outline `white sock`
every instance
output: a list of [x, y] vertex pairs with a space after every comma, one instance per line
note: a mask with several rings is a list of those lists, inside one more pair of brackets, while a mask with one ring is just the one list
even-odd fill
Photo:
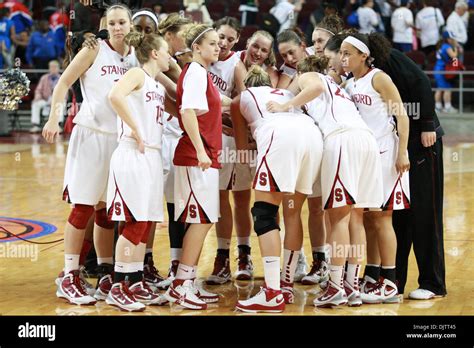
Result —
[[445, 109], [450, 109], [452, 106], [451, 102], [445, 102]]
[[153, 248], [146, 248], [145, 254], [152, 253], [153, 253]]
[[341, 288], [343, 288], [344, 270], [344, 266], [329, 265], [330, 275], [330, 277], [331, 281]]
[[108, 264], [113, 264], [113, 257], [101, 258], [98, 257], [97, 260], [98, 265], [105, 264], [103, 263]]
[[170, 249], [171, 261], [179, 260], [177, 261], [179, 261], [181, 257], [182, 253], [182, 248], [172, 248]]
[[237, 237], [237, 243], [238, 247], [240, 245], [245, 245], [250, 246], [250, 237]]
[[276, 290], [280, 290], [280, 257], [272, 256], [267, 257], [263, 257], [264, 275], [265, 282], [267, 287]]
[[119, 261], [115, 262], [114, 270], [115, 272], [124, 273], [132, 273], [136, 272], [134, 265], [134, 263], [118, 262]]
[[443, 107], [441, 102], [436, 102], [436, 108], [441, 109], [443, 108], [441, 107]]
[[221, 238], [217, 238], [218, 246], [217, 250], [218, 249], [226, 249], [226, 250], [230, 249], [231, 239]]
[[181, 279], [185, 280], [192, 279], [193, 275], [193, 266], [190, 266], [180, 263], [178, 267], [176, 278], [177, 279]]
[[193, 265], [192, 274], [192, 278], [190, 279], [195, 279], [197, 276], [197, 270], [198, 266], [196, 264], [194, 267]]
[[355, 288], [358, 288], [360, 270], [361, 268], [359, 264], [348, 264], [347, 267], [346, 280], [349, 284]]
[[329, 244], [325, 244], [325, 246], [326, 252], [325, 250], [326, 257], [326, 261], [329, 265], [331, 259], [332, 253], [332, 246]]
[[293, 283], [294, 279], [295, 271], [297, 266], [299, 254], [300, 254], [300, 250], [296, 251], [285, 249], [284, 248], [284, 252], [283, 269], [281, 274], [281, 278], [284, 282], [289, 283]]
[[137, 272], [139, 271], [143, 272], [144, 264], [143, 262], [134, 262], [132, 263], [131, 263], [133, 270], [133, 272]]
[[70, 271], [76, 270], [79, 270], [79, 261], [80, 255], [78, 254], [65, 254], [65, 265], [64, 272], [66, 276]]

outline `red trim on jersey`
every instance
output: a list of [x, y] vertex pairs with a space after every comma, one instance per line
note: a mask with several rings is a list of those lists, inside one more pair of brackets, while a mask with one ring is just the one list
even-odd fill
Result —
[[248, 89], [245, 91], [248, 91], [252, 97], [256, 105], [261, 117], [263, 118], [263, 115], [260, 109], [257, 101], [256, 98], [252, 92]]
[[124, 128], [123, 123], [124, 123], [122, 119], [121, 120], [121, 130], [120, 139], [121, 139], [124, 133]]
[[176, 221], [178, 221], [186, 223], [186, 220], [188, 216], [189, 206], [192, 196], [195, 200], [198, 208], [197, 214], [199, 214], [199, 219], [201, 224], [207, 224], [211, 223], [210, 219], [209, 218], [202, 207], [194, 193], [188, 171], [188, 169], [186, 169], [186, 173], [188, 181], [189, 186], [191, 191], [190, 192], [185, 208], [180, 216]]
[[339, 172], [341, 160], [342, 152], [340, 148], [340, 152], [339, 156], [337, 169], [335, 178], [331, 189], [331, 193], [324, 207], [325, 210], [333, 208], [334, 192], [335, 187], [338, 180], [341, 185], [342, 186], [346, 201], [347, 205], [351, 205], [355, 204], [355, 200], [353, 198], [347, 190], [341, 180], [339, 176]]
[[234, 51], [230, 51], [229, 55], [225, 58], [222, 60], [218, 60], [221, 61], [226, 61], [227, 60], [235, 54], [235, 52]]
[[[368, 72], [366, 72], [361, 76], [360, 76], [358, 80], [362, 79], [363, 78], [375, 68], [371, 67], [366, 71]], [[354, 82], [356, 82], [355, 78], [354, 77]]]
[[64, 188], [62, 199], [68, 203], [71, 203], [68, 190], [68, 186], [66, 184], [65, 190]]
[[335, 117], [333, 109], [334, 101], [334, 97], [331, 90], [329, 83], [326, 81], [325, 81], [327, 85], [329, 93], [330, 93], [331, 99], [332, 100], [331, 105], [331, 111], [333, 119], [337, 122], [336, 118]]
[[122, 201], [122, 207], [125, 217], [125, 221], [128, 222], [136, 222], [136, 220], [133, 215], [130, 211], [126, 203], [121, 194], [116, 181], [115, 174], [114, 175], [114, 179], [116, 190], [112, 203], [107, 213], [108, 217], [109, 220], [112, 221], [113, 211], [115, 203], [115, 199], [118, 193]]
[[270, 189], [270, 192], [281, 192], [277, 184], [269, 167], [266, 158], [266, 156], [268, 153], [272, 144], [273, 140], [274, 133], [272, 133], [272, 135], [270, 143], [262, 159], [262, 162], [258, 168], [255, 175], [252, 187], [255, 189], [259, 175], [261, 167], [265, 164], [268, 173], [268, 177]]
[[[118, 53], [120, 56], [125, 57], [121, 55], [112, 45], [109, 40], [110, 39], [105, 39], [107, 40], [104, 40], [109, 47], [114, 51]], [[132, 51], [131, 45], [128, 52], [125, 56], [131, 55]]]

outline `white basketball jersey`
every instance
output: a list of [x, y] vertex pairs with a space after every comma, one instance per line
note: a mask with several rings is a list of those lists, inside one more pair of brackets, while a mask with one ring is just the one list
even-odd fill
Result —
[[[127, 97], [127, 101], [132, 114], [133, 119], [146, 146], [152, 148], [161, 149], [162, 142], [163, 122], [164, 113], [165, 91], [164, 87], [152, 77], [145, 73], [145, 78], [144, 85], [138, 90], [134, 91]], [[118, 118], [119, 140], [129, 140], [132, 136], [132, 132], [130, 128], [122, 119]]]
[[164, 128], [163, 133], [164, 135], [178, 138], [181, 137], [181, 136], [183, 132], [179, 125], [179, 123], [178, 118], [173, 116], [166, 112], [164, 113], [163, 122], [163, 126]]
[[209, 71], [212, 80], [214, 84], [218, 89], [220, 93], [230, 98], [235, 86], [234, 77], [234, 73], [236, 66], [240, 60], [240, 56], [235, 52], [231, 52], [228, 57], [224, 60], [215, 62], [210, 64]]
[[119, 80], [130, 68], [140, 66], [132, 48], [127, 56], [122, 56], [114, 50], [107, 40], [103, 41], [99, 41], [99, 51], [93, 64], [80, 78], [80, 82], [83, 99], [79, 112], [74, 119], [74, 123], [102, 132], [117, 134], [117, 117], [108, 100], [108, 94], [112, 88], [115, 82]]
[[[252, 133], [254, 136], [256, 128], [266, 119], [271, 119], [277, 117], [280, 113], [270, 113], [266, 108], [266, 104], [270, 101], [274, 101], [280, 104], [283, 104], [291, 100], [294, 96], [290, 91], [282, 89], [277, 89], [266, 86], [262, 86], [260, 87], [252, 87], [247, 89], [241, 93], [240, 108], [242, 114], [251, 128]], [[294, 115], [295, 113], [304, 115], [301, 109], [298, 109], [290, 113], [283, 113]]]
[[367, 125], [363, 121], [355, 105], [346, 91], [342, 88], [329, 76], [318, 73], [324, 85], [324, 92], [310, 102], [305, 105], [308, 113], [315, 121], [319, 127], [325, 138], [333, 133], [351, 129], [368, 129]]
[[387, 105], [383, 100], [378, 92], [373, 88], [372, 81], [375, 74], [381, 71], [380, 69], [371, 68], [366, 75], [355, 81], [354, 77], [347, 81], [346, 88], [353, 100], [359, 110], [359, 112], [365, 122], [373, 132], [375, 137], [379, 139], [395, 131], [395, 124], [392, 115], [388, 113]]

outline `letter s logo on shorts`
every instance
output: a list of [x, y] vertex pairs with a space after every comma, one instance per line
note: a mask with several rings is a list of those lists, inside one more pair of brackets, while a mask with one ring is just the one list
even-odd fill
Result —
[[121, 207], [121, 203], [120, 202], [116, 202], [114, 206], [116, 216], [117, 215], [121, 215], [121, 211], [122, 211]]
[[194, 219], [195, 218], [197, 217], [197, 209], [196, 205], [192, 204], [189, 207], [189, 211], [190, 217]]
[[260, 172], [259, 179], [259, 184], [262, 186], [266, 186], [267, 184], [267, 173], [263, 172], [261, 174]]
[[335, 191], [335, 199], [337, 202], [341, 202], [343, 200], [342, 189], [340, 188], [336, 188]]
[[397, 205], [402, 203], [402, 194], [399, 190], [398, 193], [397, 191], [395, 196], [396, 200], [396, 203]]

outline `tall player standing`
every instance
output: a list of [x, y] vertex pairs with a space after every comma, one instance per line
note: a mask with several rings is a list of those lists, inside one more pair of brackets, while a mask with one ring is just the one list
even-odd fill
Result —
[[[225, 283], [231, 280], [230, 261], [230, 246], [234, 221], [237, 233], [239, 254], [239, 268], [236, 273], [236, 279], [250, 279], [253, 275], [253, 268], [250, 257], [250, 231], [251, 227], [250, 204], [251, 172], [249, 166], [244, 164], [228, 162], [227, 154], [235, 150], [235, 140], [231, 133], [230, 117], [226, 111], [223, 115], [223, 128], [222, 141], [223, 155], [222, 167], [219, 172], [220, 208], [220, 216], [219, 221], [216, 225], [216, 232], [218, 244], [213, 273], [207, 278], [207, 283], [212, 285]], [[245, 89], [243, 82], [246, 72], [245, 66], [240, 60], [240, 56], [232, 50], [239, 39], [241, 28], [238, 20], [232, 17], [224, 17], [214, 23], [214, 27], [218, 34], [220, 51], [218, 61], [210, 65], [210, 74], [215, 85], [221, 94], [229, 98]], [[229, 191], [232, 191], [234, 202], [234, 213], [230, 204]]]
[[[134, 54], [124, 42], [124, 38], [131, 30], [131, 14], [128, 8], [122, 5], [113, 5], [107, 11], [106, 16], [107, 26], [111, 39], [102, 42], [94, 49], [82, 49], [76, 56], [61, 77], [53, 93], [50, 117], [43, 130], [43, 135], [48, 142], [52, 143], [59, 130], [58, 123], [59, 113], [63, 112], [63, 104], [67, 91], [76, 80], [80, 78], [83, 101], [81, 108], [74, 120], [75, 126], [70, 139], [65, 170], [63, 199], [73, 204], [65, 231], [65, 274], [57, 289], [56, 295], [75, 304], [93, 304], [97, 299], [104, 300], [108, 293], [112, 284], [111, 274], [113, 270], [113, 224], [108, 220], [105, 205], [110, 158], [117, 145], [117, 134], [116, 115], [107, 99], [107, 95], [114, 83], [122, 77], [130, 67], [138, 65]], [[98, 287], [94, 297], [87, 295], [79, 279], [79, 258], [87, 222], [95, 210], [94, 242], [102, 275], [99, 279]]]
[[184, 238], [182, 255], [176, 276], [166, 293], [167, 299], [186, 308], [200, 310], [207, 308], [207, 302], [218, 302], [218, 296], [197, 288], [194, 282], [196, 277], [198, 261], [207, 232], [219, 218], [219, 166], [218, 157], [222, 147], [222, 128], [221, 97], [208, 72], [210, 64], [217, 61], [219, 56], [218, 35], [214, 29], [205, 25], [199, 24], [188, 27], [185, 36], [186, 45], [193, 50], [193, 62], [185, 66], [178, 81], [177, 92], [177, 104], [180, 126], [184, 131], [176, 149], [173, 162], [175, 166], [175, 219], [189, 224]]
[[[408, 144], [409, 120], [398, 91], [389, 76], [379, 69], [372, 67], [371, 51], [378, 49], [376, 36], [368, 36], [361, 34], [352, 34], [343, 41], [341, 47], [341, 59], [343, 70], [350, 72], [355, 76], [346, 82], [346, 88], [357, 106], [362, 117], [376, 137], [379, 148], [382, 165], [383, 179], [384, 200], [381, 211], [368, 211], [364, 216], [364, 222], [368, 235], [376, 238], [381, 259], [381, 279], [374, 279], [378, 283], [370, 285], [370, 289], [362, 288], [362, 301], [369, 303], [399, 303], [399, 297], [396, 282], [396, 260], [397, 242], [395, 232], [392, 225], [392, 216], [393, 210], [401, 210], [409, 208], [409, 181], [408, 172], [410, 165], [407, 149]], [[396, 116], [396, 126], [392, 116]], [[357, 267], [350, 263], [347, 267]], [[390, 50], [390, 45], [384, 49]]]

